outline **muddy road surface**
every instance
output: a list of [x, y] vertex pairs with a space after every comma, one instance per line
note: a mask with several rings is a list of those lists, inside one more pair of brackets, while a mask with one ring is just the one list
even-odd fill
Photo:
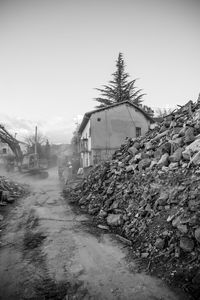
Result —
[[5, 217], [0, 239], [0, 300], [36, 299], [40, 300], [49, 299], [81, 299], [156, 300], [168, 300], [187, 299], [171, 290], [160, 280], [141, 273], [137, 273], [135, 263], [127, 259], [128, 251], [126, 247], [114, 238], [114, 236], [98, 228], [91, 230], [90, 217], [75, 212], [61, 195], [61, 188], [57, 178], [57, 174], [52, 172], [47, 180], [39, 181], [33, 181], [30, 177], [29, 182], [31, 189], [30, 195], [23, 199], [19, 199], [14, 205], [9, 207], [9, 211]]

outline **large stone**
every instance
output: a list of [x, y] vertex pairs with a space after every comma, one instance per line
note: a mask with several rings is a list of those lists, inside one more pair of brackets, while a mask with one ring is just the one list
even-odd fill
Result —
[[158, 165], [163, 166], [168, 166], [169, 162], [169, 155], [170, 154], [166, 153], [165, 154], [164, 153], [158, 162]]
[[107, 217], [107, 212], [102, 209], [101, 209], [99, 213], [99, 217], [103, 218]]
[[126, 172], [130, 172], [134, 170], [134, 168], [135, 170], [134, 165], [130, 165], [126, 167]]
[[155, 247], [158, 249], [163, 249], [165, 244], [165, 240], [160, 238], [158, 238], [155, 242]]
[[191, 154], [189, 150], [186, 150], [182, 152], [182, 156], [184, 160], [189, 161], [191, 157]]
[[125, 238], [120, 235], [116, 234], [116, 237], [121, 241], [126, 244], [130, 246], [132, 245], [132, 241], [129, 240]]
[[194, 213], [196, 214], [192, 216], [189, 220], [189, 225], [192, 226], [200, 226], [200, 215], [199, 217], [198, 213]]
[[171, 152], [171, 143], [170, 142], [166, 142], [161, 146], [162, 152], [162, 153], [166, 153], [170, 154]]
[[154, 148], [152, 142], [150, 141], [145, 144], [145, 149], [148, 151], [153, 149]]
[[142, 155], [143, 154], [139, 153], [135, 155], [134, 160], [136, 162], [140, 160], [141, 160], [142, 156]]
[[128, 152], [134, 156], [136, 156], [134, 155], [138, 153], [138, 149], [135, 147], [133, 146], [129, 148], [128, 151]]
[[177, 227], [178, 230], [182, 233], [186, 234], [188, 231], [187, 225], [183, 224], [178, 224]]
[[85, 197], [82, 197], [79, 201], [79, 205], [83, 205], [87, 203], [88, 201], [89, 200]]
[[185, 132], [185, 143], [190, 143], [194, 141], [195, 139], [194, 132], [194, 128], [192, 127], [188, 127]]
[[123, 221], [122, 215], [120, 214], [109, 214], [107, 218], [107, 224], [111, 226], [118, 226], [122, 225]]
[[162, 206], [166, 204], [169, 197], [169, 194], [166, 192], [161, 192], [161, 193], [158, 199], [156, 200], [155, 205], [157, 208], [157, 205], [161, 205]]
[[107, 189], [107, 194], [109, 195], [113, 194], [114, 190], [110, 187]]
[[138, 149], [140, 148], [140, 143], [139, 142], [135, 142], [134, 145], [135, 148]]
[[173, 128], [173, 134], [179, 134], [180, 130], [181, 132], [182, 127], [177, 127], [177, 126]]
[[170, 156], [169, 159], [171, 162], [179, 162], [181, 160], [182, 156], [182, 148], [178, 148], [173, 154], [173, 155]]
[[150, 255], [149, 254], [148, 252], [144, 252], [142, 253], [141, 254], [141, 258], [146, 258]]
[[168, 167], [169, 167], [170, 170], [173, 170], [178, 168], [179, 166], [178, 162], [171, 162]]
[[149, 150], [146, 152], [146, 156], [149, 158], [154, 157], [154, 150]]
[[157, 161], [156, 160], [152, 160], [150, 165], [150, 169], [151, 169], [155, 166], [157, 165]]
[[185, 150], [187, 152], [192, 151], [194, 153], [195, 152], [199, 152], [200, 150], [200, 139], [198, 139], [196, 140], [186, 147]]
[[181, 223], [181, 219], [179, 215], [178, 217], [174, 218], [174, 220], [172, 222], [172, 226], [175, 227], [179, 226]]
[[197, 241], [200, 243], [200, 227], [196, 229], [194, 234]]
[[162, 149], [157, 149], [154, 153], [154, 158], [158, 160], [159, 159], [161, 158], [162, 154]]
[[145, 169], [145, 168], [149, 167], [151, 163], [151, 159], [147, 158], [145, 158], [141, 160], [138, 165], [139, 170]]
[[99, 224], [99, 225], [96, 226], [99, 228], [105, 230], [109, 230], [109, 227], [108, 226]]
[[191, 238], [185, 237], [181, 237], [180, 242], [180, 248], [187, 252], [191, 252], [194, 248], [194, 242]]
[[190, 164], [199, 165], [200, 163], [200, 151], [196, 153], [192, 158], [190, 162]]
[[188, 207], [189, 207], [191, 211], [197, 211], [200, 204], [200, 202], [198, 200], [192, 199], [188, 201]]

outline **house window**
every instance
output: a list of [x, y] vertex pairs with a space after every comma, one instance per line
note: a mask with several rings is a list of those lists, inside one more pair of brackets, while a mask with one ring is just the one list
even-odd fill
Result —
[[5, 148], [2, 149], [4, 155], [5, 154], [7, 153], [7, 149]]
[[140, 137], [141, 135], [141, 128], [140, 127], [136, 127], [136, 137]]
[[100, 122], [101, 120], [101, 118], [97, 118], [97, 121]]

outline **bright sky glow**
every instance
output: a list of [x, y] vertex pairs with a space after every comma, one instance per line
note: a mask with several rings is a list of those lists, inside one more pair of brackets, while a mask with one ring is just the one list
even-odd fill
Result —
[[126, 70], [130, 75], [130, 79], [140, 78], [137, 83], [138, 87], [143, 89], [146, 94], [144, 104], [154, 107], [173, 107], [177, 104], [183, 104], [190, 100], [196, 101], [200, 88], [200, 0], [78, 0], [0, 0], [0, 95], [1, 103], [0, 122], [8, 123], [10, 128], [22, 135], [30, 131], [37, 123], [52, 142], [69, 142], [75, 126], [77, 116], [93, 109], [95, 105], [93, 98], [98, 96], [98, 92], [94, 88], [107, 84], [115, 70], [115, 62], [120, 50], [124, 55]]

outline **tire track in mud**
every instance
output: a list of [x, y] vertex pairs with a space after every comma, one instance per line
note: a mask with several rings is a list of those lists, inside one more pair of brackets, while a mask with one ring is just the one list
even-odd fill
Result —
[[[49, 272], [46, 262], [46, 255], [42, 249], [43, 244], [47, 236], [40, 228], [40, 220], [36, 214], [36, 210], [30, 206], [30, 210], [26, 209], [28, 203], [25, 203], [25, 208], [22, 202], [14, 210], [10, 212], [5, 220], [4, 231], [2, 235], [2, 243], [0, 249], [0, 263], [1, 267], [0, 276], [0, 300], [48, 300], [79, 299], [83, 299], [87, 294], [87, 290], [82, 287], [83, 283], [80, 281], [75, 282], [63, 281], [57, 281], [52, 278]], [[35, 202], [36, 206], [41, 206], [48, 200], [48, 196], [42, 203], [38, 201], [38, 194], [36, 193], [28, 196], [24, 201], [31, 200], [33, 205], [33, 200], [37, 200]], [[42, 196], [47, 193], [42, 192]]]
[[70, 205], [60, 195], [60, 188], [58, 182], [52, 175], [52, 179], [43, 181], [31, 186], [31, 194], [26, 199], [21, 199], [8, 215], [6, 220], [7, 224], [2, 237], [3, 247], [0, 247], [0, 279], [1, 300], [83, 300], [134, 300], [171, 300], [184, 299], [178, 297], [160, 281], [142, 274], [138, 274], [134, 261], [131, 266], [132, 270], [130, 272], [130, 264], [126, 262], [126, 253], [123, 245], [114, 240], [111, 236], [93, 226], [89, 217], [74, 211]]

